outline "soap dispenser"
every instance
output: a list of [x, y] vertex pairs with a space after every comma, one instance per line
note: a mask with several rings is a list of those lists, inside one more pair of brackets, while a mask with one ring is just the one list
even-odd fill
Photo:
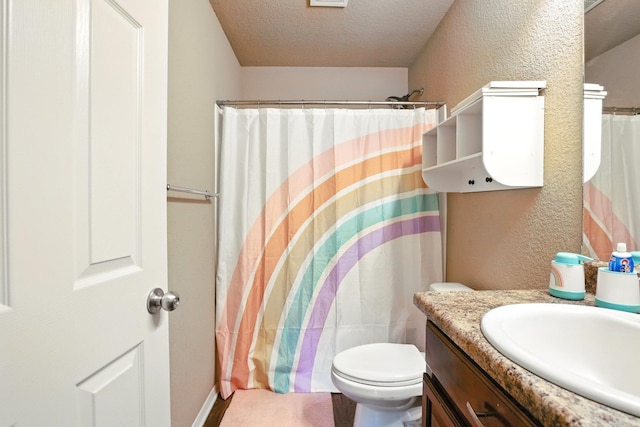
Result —
[[551, 269], [549, 287], [549, 293], [556, 297], [571, 300], [582, 300], [586, 296], [584, 269], [583, 262], [592, 260], [594, 259], [579, 254], [564, 252], [559, 252], [551, 263]]

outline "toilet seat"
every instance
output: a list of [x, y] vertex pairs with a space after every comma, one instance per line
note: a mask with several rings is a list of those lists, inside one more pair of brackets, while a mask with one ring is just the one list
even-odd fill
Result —
[[424, 357], [414, 345], [409, 344], [375, 343], [354, 347], [339, 353], [333, 360], [332, 370], [334, 374], [357, 383], [382, 387], [399, 387], [421, 383], [423, 372], [425, 372], [426, 364]]

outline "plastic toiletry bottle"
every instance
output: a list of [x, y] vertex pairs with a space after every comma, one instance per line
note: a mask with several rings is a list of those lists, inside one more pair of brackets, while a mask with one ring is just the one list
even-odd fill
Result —
[[626, 243], [618, 243], [615, 251], [613, 252], [609, 261], [609, 271], [630, 273], [634, 271], [634, 261], [631, 253], [627, 251]]

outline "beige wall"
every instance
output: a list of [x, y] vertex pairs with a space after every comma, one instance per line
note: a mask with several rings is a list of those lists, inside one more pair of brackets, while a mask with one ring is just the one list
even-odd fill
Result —
[[[400, 68], [370, 68], [240, 67], [209, 3], [205, 0], [170, 0], [169, 19], [168, 182], [173, 185], [214, 190], [214, 102], [221, 99], [379, 99], [391, 95], [404, 95], [407, 91], [407, 70]], [[181, 295], [181, 307], [170, 316], [171, 397], [172, 427], [192, 426], [214, 385], [215, 367], [215, 256], [214, 201], [206, 202], [201, 198], [172, 193], [168, 200], [168, 232], [169, 288]]]
[[[240, 67], [210, 5], [207, 0], [170, 0], [169, 11], [168, 162], [168, 182], [173, 185], [214, 190], [214, 104], [216, 99], [237, 98], [240, 92]], [[198, 415], [214, 385], [215, 356], [214, 347], [215, 252], [214, 201], [204, 202], [202, 198], [185, 197], [175, 193], [176, 197], [168, 197], [168, 243], [169, 289], [179, 293], [181, 297], [181, 307], [170, 315], [171, 409], [173, 427], [191, 426]]]
[[447, 279], [464, 283], [479, 289], [547, 288], [549, 278], [549, 263], [557, 251], [580, 252], [582, 227], [581, 145], [583, 50], [583, 0], [485, 0], [456, 0], [442, 22], [409, 71], [409, 87], [425, 86], [424, 99], [442, 99], [451, 107], [491, 80], [546, 80], [544, 184], [543, 188], [448, 195]]
[[[516, 4], [510, 0], [457, 0], [436, 33], [409, 71], [407, 76], [397, 69], [349, 69], [338, 85], [319, 73], [319, 69], [244, 69], [240, 67], [207, 0], [170, 0], [169, 54], [168, 182], [175, 185], [212, 190], [214, 185], [213, 111], [215, 99], [281, 98], [368, 99], [404, 94], [410, 88], [426, 87], [423, 99], [445, 100], [451, 107], [489, 80], [510, 79], [546, 79], [548, 83], [545, 120], [545, 186], [541, 189], [518, 190], [477, 194], [449, 195], [449, 220], [448, 277], [481, 288], [547, 287], [548, 282], [548, 264], [554, 253], [562, 250], [579, 251], [581, 236], [581, 192], [582, 4], [580, 0], [522, 0]], [[182, 306], [170, 316], [172, 423], [174, 427], [191, 426], [214, 385], [215, 356], [214, 347], [215, 252], [214, 203], [181, 196], [168, 198], [169, 288], [181, 294]], [[298, 83], [285, 86], [283, 76]]]
[[390, 96], [402, 96], [408, 93], [407, 84], [408, 72], [407, 68], [374, 68], [352, 67], [242, 67], [242, 99], [293, 99], [316, 100], [383, 100]]
[[592, 83], [602, 84], [607, 92], [607, 96], [604, 101], [604, 106], [629, 107], [640, 107], [640, 101], [640, 68], [640, 35], [627, 41], [589, 61], [585, 66], [585, 81]]

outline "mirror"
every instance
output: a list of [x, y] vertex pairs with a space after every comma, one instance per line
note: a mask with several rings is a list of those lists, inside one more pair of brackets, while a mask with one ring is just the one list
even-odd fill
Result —
[[585, 82], [601, 84], [607, 93], [604, 103], [602, 126], [602, 154], [600, 166], [595, 176], [584, 185], [583, 253], [606, 261], [617, 242], [626, 242], [628, 250], [637, 250], [640, 242], [640, 170], [640, 108], [640, 46], [640, 0], [585, 0]]

